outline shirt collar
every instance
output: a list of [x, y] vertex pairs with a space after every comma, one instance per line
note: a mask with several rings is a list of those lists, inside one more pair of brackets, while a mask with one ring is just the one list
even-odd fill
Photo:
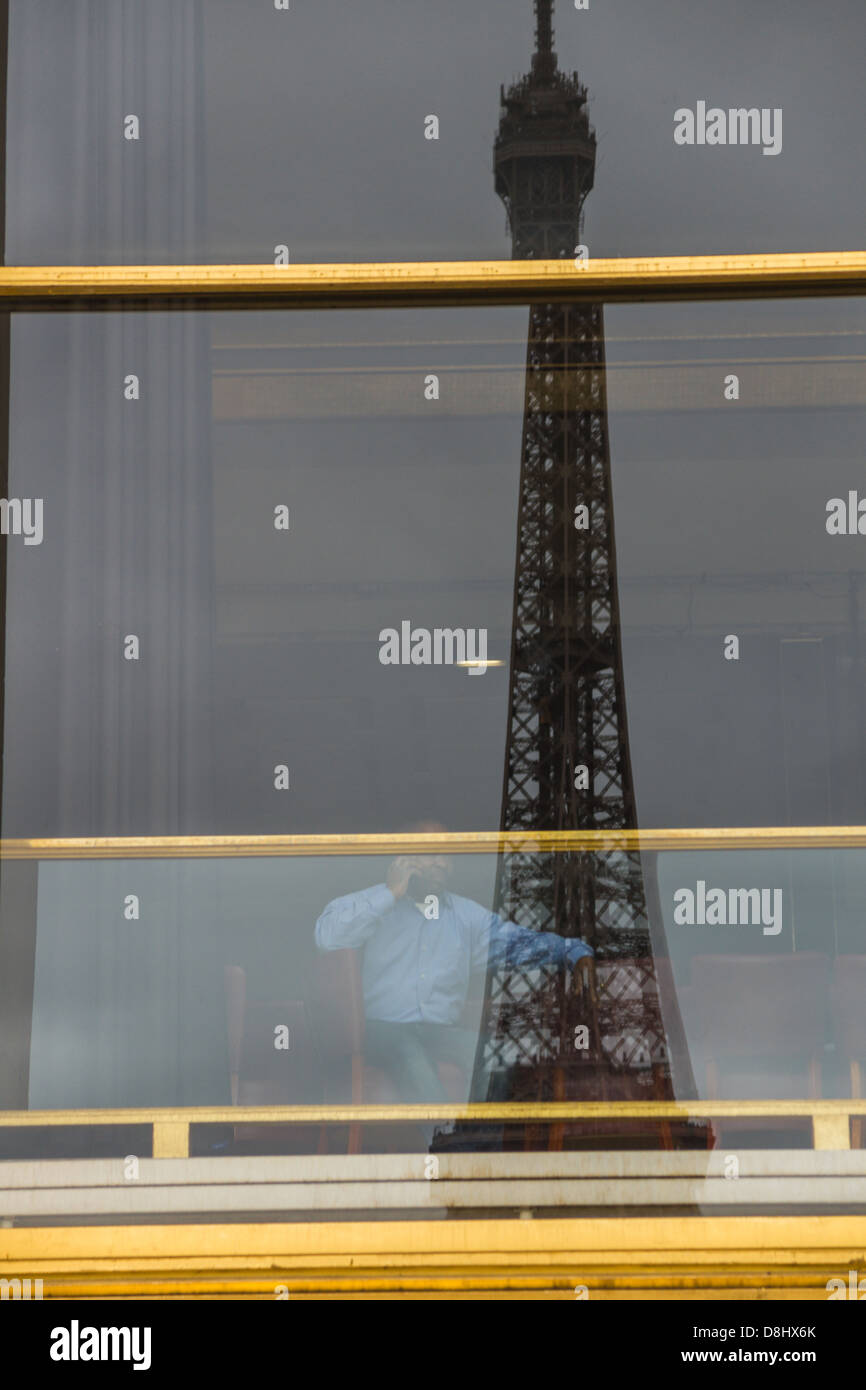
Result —
[[[450, 910], [452, 906], [451, 896], [446, 890], [442, 890], [438, 895], [440, 906]], [[406, 898], [407, 901], [411, 902], [423, 917], [424, 915], [424, 899], [419, 902], [413, 899]]]

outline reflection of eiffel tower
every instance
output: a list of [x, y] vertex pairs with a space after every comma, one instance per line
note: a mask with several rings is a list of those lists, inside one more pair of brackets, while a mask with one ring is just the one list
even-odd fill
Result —
[[[613, 829], [634, 826], [635, 814], [625, 718], [605, 401], [603, 311], [600, 305], [534, 305], [530, 310], [510, 677], [509, 728], [501, 828], [506, 831]], [[664, 1039], [650, 954], [646, 896], [637, 853], [569, 854], [509, 853], [500, 861], [496, 908], [522, 924], [568, 936], [580, 936], [597, 950], [600, 1056], [606, 1070], [633, 1071], [648, 1079], [648, 1063], [664, 1057]], [[560, 73], [552, 44], [552, 0], [536, 0], [537, 40], [531, 73], [501, 95], [503, 111], [495, 147], [496, 190], [507, 208], [515, 259], [574, 257], [580, 236], [583, 202], [594, 182], [595, 140], [578, 76]], [[486, 1062], [496, 1068], [517, 1064], [524, 1089], [539, 1093], [539, 1062], [577, 1060], [562, 979], [505, 967], [493, 973], [489, 986], [492, 1027]]]

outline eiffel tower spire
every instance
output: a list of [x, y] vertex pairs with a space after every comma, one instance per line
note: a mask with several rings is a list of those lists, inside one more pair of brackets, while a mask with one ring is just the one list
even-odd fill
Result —
[[540, 81], [550, 80], [557, 69], [557, 56], [553, 49], [553, 0], [534, 0], [536, 17], [536, 49], [532, 61], [532, 74]]

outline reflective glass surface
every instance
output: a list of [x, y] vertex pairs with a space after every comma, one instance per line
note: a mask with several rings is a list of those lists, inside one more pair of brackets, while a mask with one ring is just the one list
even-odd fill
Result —
[[9, 498], [21, 500], [21, 534], [9, 537], [4, 825], [8, 837], [392, 832], [407, 821], [435, 817], [457, 831], [500, 827], [506, 754], [524, 710], [527, 768], [554, 726], [563, 767], [589, 766], [610, 743], [601, 712], [590, 731], [563, 694], [564, 671], [605, 670], [613, 730], [626, 728], [633, 795], [606, 814], [604, 786], [586, 815], [557, 791], [527, 793], [526, 829], [861, 824], [863, 805], [863, 582], [864, 305], [860, 299], [607, 307], [580, 347], [584, 309], [558, 310], [547, 325], [523, 308], [305, 313], [121, 313], [12, 316]]
[[[6, 249], [8, 264], [308, 262], [507, 258], [512, 254], [502, 202], [519, 196], [515, 159], [525, 139], [547, 158], [546, 172], [536, 168], [535, 203], [559, 204], [568, 244], [547, 249], [559, 257], [581, 241], [594, 257], [851, 249], [862, 245], [866, 208], [862, 91], [866, 12], [859, 0], [762, 0], [758, 8], [750, 0], [593, 3], [582, 9], [560, 0], [553, 13], [554, 78], [537, 46], [531, 0], [365, 0], [320, 0], [277, 7], [272, 0], [10, 0]], [[563, 155], [579, 153], [583, 229], [574, 234]]]
[[[119, 836], [117, 846], [11, 847], [1, 895], [6, 1109], [218, 1104], [437, 1103], [851, 1096], [862, 941], [862, 847], [834, 848], [835, 827], [863, 824], [863, 578], [864, 300], [837, 298], [692, 304], [303, 312], [130, 311], [12, 315], [3, 806], [5, 841]], [[503, 1118], [466, 1132], [435, 1116], [393, 1136], [378, 1127], [368, 1146], [509, 1145]], [[249, 846], [149, 847], [139, 837], [271, 836], [269, 857], [251, 857]], [[314, 1150], [321, 1137], [313, 1122], [277, 1139], [246, 1140]], [[438, 837], [500, 830], [513, 840], [484, 850]], [[696, 848], [685, 832], [716, 827], [750, 832]], [[704, 1122], [669, 1132], [674, 1147], [707, 1145]], [[615, 837], [631, 829], [669, 831], [652, 849]], [[569, 1120], [559, 1138], [569, 1148], [587, 1143], [587, 1121]], [[201, 1152], [233, 1152], [239, 1136], [208, 1132]], [[329, 836], [326, 846], [272, 843], [276, 836]], [[389, 834], [387, 850], [335, 837]], [[785, 1143], [802, 1141], [803, 1119], [788, 1121]]]

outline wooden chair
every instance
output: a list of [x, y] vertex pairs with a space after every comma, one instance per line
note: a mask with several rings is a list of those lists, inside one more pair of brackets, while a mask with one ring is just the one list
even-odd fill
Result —
[[[822, 1089], [821, 1063], [826, 1037], [829, 957], [816, 951], [785, 955], [720, 955], [695, 957], [692, 962], [692, 985], [688, 1011], [693, 1019], [692, 1042], [702, 1053], [705, 1098], [729, 1098], [818, 1098]], [[737, 1129], [790, 1129], [791, 1120], [737, 1120]]]
[[[364, 1057], [364, 1005], [361, 972], [361, 953], [353, 949], [319, 952], [317, 960], [317, 1002], [315, 1014], [315, 1034], [317, 1047], [329, 1071], [329, 1079], [345, 1100], [347, 1091], [353, 1105], [399, 1103], [399, 1096], [393, 1081], [383, 1070], [368, 1063]], [[444, 1061], [438, 1064], [439, 1078], [448, 1097], [456, 1102], [465, 1102], [468, 1080], [456, 1064]], [[349, 1126], [348, 1153], [359, 1153], [362, 1146], [362, 1122], [356, 1121]]]
[[[831, 986], [831, 1006], [834, 1032], [839, 1053], [848, 1063], [851, 1098], [863, 1097], [863, 1062], [866, 1057], [866, 955], [845, 955], [836, 958]], [[863, 1146], [864, 1121], [862, 1117], [852, 1117], [852, 1144], [856, 1149]]]
[[[240, 1105], [292, 1105], [322, 1102], [322, 1080], [314, 1048], [306, 1004], [301, 1000], [249, 1003], [246, 975], [240, 966], [228, 966], [225, 970], [229, 1060], [232, 1103]], [[306, 1148], [310, 1141], [310, 1130], [305, 1126], [239, 1124], [234, 1127], [235, 1145], [254, 1145], [261, 1151], [277, 1146], [280, 1150]], [[324, 1151], [324, 1133], [321, 1129], [318, 1138], [319, 1151]]]

